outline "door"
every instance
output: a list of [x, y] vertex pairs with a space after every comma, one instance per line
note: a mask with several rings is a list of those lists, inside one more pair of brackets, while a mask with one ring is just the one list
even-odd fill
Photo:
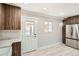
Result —
[[35, 50], [37, 49], [37, 43], [36, 30], [36, 22], [32, 21], [26, 21], [24, 25], [24, 32], [23, 45], [23, 53]]

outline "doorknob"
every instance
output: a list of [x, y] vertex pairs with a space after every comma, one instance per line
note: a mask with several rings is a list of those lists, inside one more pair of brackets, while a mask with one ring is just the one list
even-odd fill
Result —
[[34, 35], [36, 35], [35, 33]]
[[36, 34], [34, 34], [34, 37], [36, 37]]

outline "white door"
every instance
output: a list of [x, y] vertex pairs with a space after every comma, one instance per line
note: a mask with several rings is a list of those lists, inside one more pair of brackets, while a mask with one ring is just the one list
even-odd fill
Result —
[[37, 49], [37, 38], [36, 33], [37, 35], [36, 31], [37, 33], [36, 26], [36, 22], [32, 21], [26, 21], [24, 27], [24, 36], [22, 44], [23, 42], [23, 50], [24, 54], [26, 52], [32, 51]]

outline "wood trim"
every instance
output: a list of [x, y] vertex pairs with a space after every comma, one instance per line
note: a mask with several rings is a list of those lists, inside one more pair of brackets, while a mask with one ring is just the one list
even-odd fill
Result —
[[64, 25], [62, 28], [62, 41], [65, 45], [66, 41], [65, 38], [66, 31], [66, 27]]

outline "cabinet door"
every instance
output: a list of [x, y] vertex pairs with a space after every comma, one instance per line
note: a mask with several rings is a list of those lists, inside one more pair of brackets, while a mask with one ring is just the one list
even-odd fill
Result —
[[14, 7], [14, 11], [13, 9], [14, 13], [13, 18], [14, 16], [13, 25], [13, 29], [17, 29], [16, 30], [20, 29], [21, 25], [20, 23], [21, 21], [21, 12], [20, 8], [16, 7]]
[[0, 30], [4, 30], [4, 7], [1, 3], [0, 6]]
[[18, 7], [13, 6], [9, 5], [4, 5], [6, 6], [5, 8], [6, 10], [5, 11], [5, 15], [6, 21], [5, 19], [6, 25], [5, 29], [8, 30], [16, 30], [20, 29], [20, 23], [21, 17], [20, 12], [20, 8]]
[[5, 10], [6, 8], [5, 13], [5, 29], [7, 30], [11, 29], [12, 23], [13, 25], [12, 20], [12, 16], [14, 15], [11, 15], [12, 10], [10, 9], [12, 9], [11, 6], [7, 5], [5, 5]]

